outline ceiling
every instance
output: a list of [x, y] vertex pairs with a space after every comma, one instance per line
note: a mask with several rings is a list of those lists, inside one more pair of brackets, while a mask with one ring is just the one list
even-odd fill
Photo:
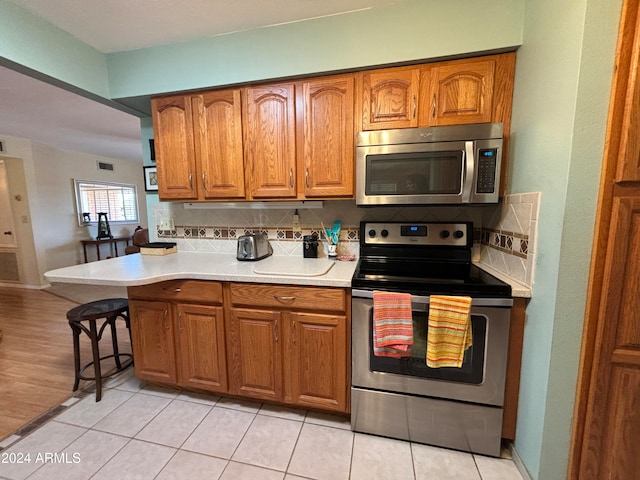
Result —
[[[130, 50], [173, 43], [285, 23], [373, 8], [398, 3], [403, 0], [186, 0], [10, 0], [16, 4], [104, 53]], [[6, 68], [0, 66], [0, 134], [26, 138], [36, 143], [47, 145], [63, 150], [78, 151], [107, 157], [133, 161], [142, 161], [139, 118]]]

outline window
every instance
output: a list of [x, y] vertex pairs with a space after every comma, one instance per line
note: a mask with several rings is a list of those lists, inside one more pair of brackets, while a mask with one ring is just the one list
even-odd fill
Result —
[[87, 223], [82, 219], [85, 213], [89, 213], [89, 221], [93, 223], [97, 222], [99, 213], [105, 212], [110, 223], [113, 222], [121, 222], [134, 223], [138, 221], [137, 189], [135, 185], [106, 182], [75, 180], [76, 204], [78, 212], [79, 222], [81, 225]]

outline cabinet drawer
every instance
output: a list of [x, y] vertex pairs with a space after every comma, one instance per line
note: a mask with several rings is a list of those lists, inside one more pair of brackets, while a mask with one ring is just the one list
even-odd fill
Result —
[[344, 289], [313, 287], [298, 287], [274, 285], [230, 283], [231, 300], [232, 304], [238, 306], [271, 307], [282, 309], [312, 309], [316, 311], [333, 311], [346, 312], [346, 294]]
[[131, 287], [128, 288], [128, 298], [139, 299], [169, 300], [182, 301], [195, 301], [210, 304], [214, 303], [217, 304], [222, 304], [222, 284], [218, 282], [191, 280], [169, 280], [171, 281], [160, 282], [148, 285]]

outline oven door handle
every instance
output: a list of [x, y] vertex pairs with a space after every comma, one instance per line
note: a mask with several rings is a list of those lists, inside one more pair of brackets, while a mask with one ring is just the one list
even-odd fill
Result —
[[[476, 298], [472, 297], [472, 306], [481, 307], [481, 306], [490, 307], [511, 307], [513, 304], [513, 298]], [[412, 308], [415, 310], [426, 310], [426, 306], [428, 306], [430, 302], [430, 296], [412, 295], [411, 299], [412, 301]], [[373, 291], [368, 290], [352, 289], [352, 298], [360, 298], [373, 299]]]

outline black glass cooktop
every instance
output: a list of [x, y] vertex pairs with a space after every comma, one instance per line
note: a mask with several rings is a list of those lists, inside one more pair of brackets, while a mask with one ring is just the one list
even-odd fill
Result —
[[428, 265], [415, 262], [407, 269], [408, 265], [390, 265], [395, 262], [384, 262], [385, 268], [378, 262], [373, 263], [365, 259], [361, 259], [352, 279], [352, 288], [405, 292], [417, 295], [439, 294], [444, 295], [466, 295], [480, 297], [511, 297], [511, 286], [472, 264]]

